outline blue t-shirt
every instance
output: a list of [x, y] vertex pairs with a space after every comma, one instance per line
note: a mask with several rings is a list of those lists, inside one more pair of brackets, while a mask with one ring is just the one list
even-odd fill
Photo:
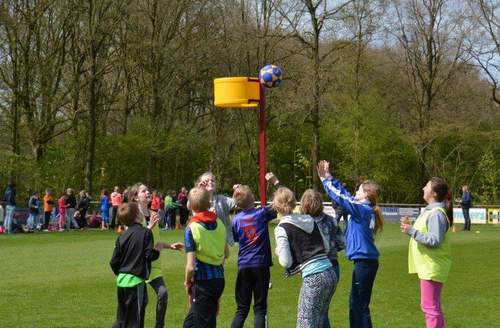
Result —
[[271, 248], [270, 243], [268, 227], [268, 222], [276, 218], [276, 212], [269, 207], [255, 208], [244, 210], [239, 213], [233, 218], [232, 229], [234, 241], [239, 243], [238, 265], [239, 269], [251, 267], [267, 267], [272, 266]]
[[106, 195], [102, 195], [100, 199], [100, 205], [101, 211], [108, 211], [110, 207], [109, 199]]
[[[212, 265], [201, 261], [197, 259], [196, 260], [195, 274], [194, 276], [195, 280], [206, 280], [224, 278], [224, 269], [222, 265]], [[196, 252], [196, 246], [190, 226], [188, 225], [185, 230], [184, 241], [184, 245], [186, 253], [192, 252]], [[217, 223], [207, 224], [200, 222], [200, 223], [204, 228], [209, 230], [213, 230], [217, 227]]]

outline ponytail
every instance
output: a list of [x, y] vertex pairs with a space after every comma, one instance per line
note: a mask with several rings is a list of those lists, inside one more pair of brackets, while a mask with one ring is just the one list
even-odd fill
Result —
[[453, 216], [453, 207], [452, 196], [451, 192], [448, 192], [445, 197], [443, 201], [444, 203], [444, 208], [446, 212], [450, 224], [450, 228], [452, 226], [454, 221]]
[[374, 210], [375, 218], [375, 223], [374, 232], [375, 236], [378, 232], [382, 232], [384, 223], [382, 212], [381, 208], [377, 205], [375, 205], [373, 209]]
[[384, 221], [383, 218], [382, 211], [378, 204], [379, 204], [379, 187], [374, 181], [367, 180], [362, 183], [363, 190], [367, 195], [368, 199], [373, 206], [373, 210], [375, 215], [375, 220], [374, 233], [375, 235], [383, 230]]
[[436, 193], [436, 201], [444, 203], [444, 208], [448, 218], [451, 227], [453, 224], [453, 210], [452, 195], [446, 182], [446, 181], [438, 177], [433, 177], [430, 179], [432, 191]]

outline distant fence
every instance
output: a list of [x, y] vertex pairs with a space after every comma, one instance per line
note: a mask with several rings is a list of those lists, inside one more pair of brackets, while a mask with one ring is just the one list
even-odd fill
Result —
[[[425, 206], [424, 204], [410, 204], [388, 203], [380, 204], [385, 222], [398, 222], [402, 217], [407, 216], [415, 218], [419, 215], [421, 211]], [[470, 209], [471, 224], [500, 224], [500, 205], [477, 205]], [[29, 212], [28, 208], [16, 208], [14, 218], [18, 224], [25, 224], [28, 217]], [[459, 206], [453, 209], [454, 223], [463, 223], [464, 221], [462, 210]], [[88, 212], [89, 215], [95, 212], [100, 212], [98, 202], [94, 201], [90, 204]], [[325, 213], [332, 215], [336, 215], [336, 213], [330, 202], [324, 202]], [[0, 205], [0, 221], [3, 222], [4, 214], [4, 210]], [[297, 206], [301, 203], [297, 202]], [[260, 202], [255, 203], [260, 204]]]
[[[413, 218], [417, 217], [425, 206], [424, 204], [411, 204], [389, 203], [380, 204], [385, 222], [398, 222], [403, 217], [407, 216]], [[471, 224], [500, 224], [500, 205], [478, 205], [470, 209]], [[464, 219], [462, 209], [459, 207], [454, 207], [453, 211], [454, 223], [464, 223]], [[332, 207], [330, 202], [324, 202], [325, 210], [326, 214], [335, 215], [335, 211]]]

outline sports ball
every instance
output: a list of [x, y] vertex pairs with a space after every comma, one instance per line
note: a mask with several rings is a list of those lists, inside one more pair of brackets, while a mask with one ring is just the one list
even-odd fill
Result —
[[282, 78], [282, 72], [280, 68], [278, 66], [274, 65], [266, 65], [261, 69], [259, 73], [259, 77], [260, 81], [265, 87], [270, 88], [276, 87], [280, 85]]

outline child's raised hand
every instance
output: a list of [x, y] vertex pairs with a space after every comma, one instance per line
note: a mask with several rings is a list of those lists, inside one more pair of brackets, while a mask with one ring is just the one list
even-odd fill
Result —
[[265, 174], [265, 178], [267, 182], [273, 185], [275, 185], [280, 182], [279, 181], [275, 175], [271, 172], [269, 172]]
[[329, 162], [325, 160], [322, 160], [318, 163], [317, 168], [318, 176], [321, 178], [327, 178], [331, 176], [329, 169]]
[[159, 216], [157, 212], [151, 211], [150, 212], [150, 218], [149, 223], [147, 228], [150, 230], [151, 230], [155, 227], [159, 220]]

